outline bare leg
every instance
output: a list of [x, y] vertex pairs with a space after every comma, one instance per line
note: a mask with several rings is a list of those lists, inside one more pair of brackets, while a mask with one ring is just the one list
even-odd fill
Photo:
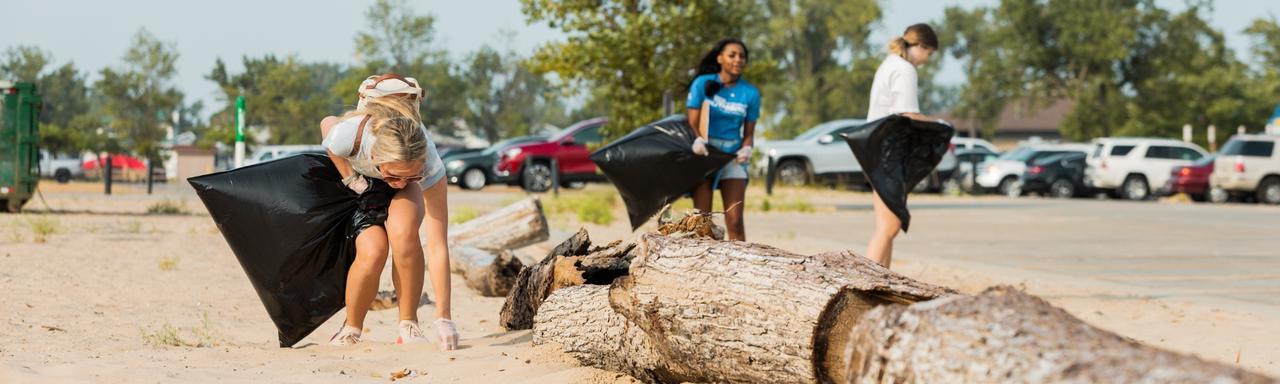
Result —
[[901, 227], [901, 222], [897, 217], [883, 202], [875, 191], [873, 191], [873, 208], [875, 220], [875, 227], [867, 249], [867, 257], [888, 268], [891, 262], [893, 242]]
[[409, 183], [406, 187], [398, 191], [390, 203], [388, 210], [388, 218], [386, 222], [387, 236], [392, 253], [393, 267], [393, 281], [399, 300], [399, 320], [417, 320], [417, 309], [424, 285], [425, 267], [424, 255], [418, 229], [421, 225], [424, 215], [423, 193], [417, 183]]
[[711, 212], [712, 206], [712, 198], [713, 198], [711, 186], [712, 182], [710, 181], [704, 181], [694, 188], [692, 195], [694, 208], [704, 213]]
[[725, 217], [726, 229], [729, 240], [746, 241], [745, 237], [744, 216], [744, 204], [746, 185], [746, 179], [724, 179], [720, 181], [722, 201], [726, 210]]
[[386, 231], [381, 226], [371, 226], [360, 233], [356, 239], [356, 258], [348, 272], [345, 297], [347, 310], [346, 325], [362, 329], [365, 317], [376, 294], [379, 278], [387, 259], [388, 245]]

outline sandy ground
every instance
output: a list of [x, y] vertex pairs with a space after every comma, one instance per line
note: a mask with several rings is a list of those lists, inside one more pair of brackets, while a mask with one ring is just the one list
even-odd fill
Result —
[[[0, 328], [0, 383], [65, 382], [387, 382], [392, 372], [407, 369], [420, 373], [410, 382], [630, 383], [627, 376], [580, 366], [554, 348], [531, 346], [528, 331], [505, 332], [496, 325], [502, 298], [481, 298], [454, 279], [453, 314], [463, 338], [459, 351], [441, 352], [432, 345], [394, 346], [396, 310], [373, 311], [368, 317], [364, 344], [342, 348], [323, 345], [341, 323], [342, 312], [294, 348], [278, 348], [274, 328], [227, 245], [195, 196], [182, 186], [170, 186], [149, 197], [134, 185], [116, 185], [116, 195], [104, 197], [98, 184], [42, 185], [48, 204], [61, 214], [0, 215], [0, 309], [5, 322]], [[904, 256], [895, 262], [895, 269], [913, 277], [973, 293], [996, 283], [1019, 285], [1093, 324], [1147, 343], [1280, 376], [1280, 323], [1272, 311], [1254, 311], [1200, 301], [1164, 298], [1134, 287], [1011, 268]], [[767, 223], [796, 223], [800, 225], [837, 225], [861, 214], [822, 209], [811, 212], [749, 212], [749, 234]], [[469, 194], [451, 188], [453, 211], [493, 209], [520, 194], [509, 189]], [[823, 251], [833, 246], [799, 232], [759, 236], [753, 240], [804, 253]], [[552, 216], [553, 240], [521, 251], [523, 257], [536, 258], [580, 225], [572, 216]], [[611, 226], [585, 225], [599, 242], [631, 237], [620, 203]], [[161, 200], [174, 201], [188, 212], [181, 215], [146, 215], [147, 208]], [[806, 190], [793, 193], [815, 199], [846, 198], [847, 193]], [[435, 311], [428, 303], [418, 312], [426, 319]], [[41, 240], [38, 228], [54, 228]], [[44, 209], [37, 200], [28, 209]]]

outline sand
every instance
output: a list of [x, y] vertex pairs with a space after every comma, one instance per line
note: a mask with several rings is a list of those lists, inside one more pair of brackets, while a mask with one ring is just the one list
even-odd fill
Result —
[[[51, 207], [69, 213], [0, 215], [0, 307], [5, 323], [0, 326], [0, 383], [71, 382], [115, 383], [188, 382], [389, 382], [392, 372], [408, 369], [418, 374], [398, 381], [429, 383], [447, 382], [504, 383], [631, 383], [631, 377], [579, 365], [551, 346], [533, 347], [529, 331], [504, 331], [496, 325], [503, 299], [479, 297], [454, 278], [453, 315], [462, 336], [459, 350], [444, 352], [431, 345], [394, 345], [396, 310], [373, 311], [368, 316], [364, 343], [350, 347], [330, 347], [323, 344], [341, 325], [341, 312], [294, 348], [278, 348], [274, 328], [230, 250], [194, 195], [180, 185], [169, 185], [154, 196], [145, 196], [137, 185], [116, 185], [116, 196], [104, 197], [98, 184], [45, 184], [42, 188]], [[1147, 343], [1229, 363], [1274, 375], [1279, 375], [1280, 334], [1272, 317], [1187, 301], [1162, 300], [1126, 287], [982, 266], [902, 258], [894, 268], [913, 277], [974, 293], [994, 283], [1018, 284], [1091, 323]], [[451, 189], [451, 206], [485, 210], [520, 193], [507, 189], [471, 194]], [[521, 251], [528, 258], [535, 258], [580, 225], [573, 217], [553, 217], [553, 240]], [[613, 225], [586, 225], [598, 242], [631, 237], [619, 206]], [[814, 240], [793, 235], [764, 237], [759, 241], [800, 252], [817, 251]], [[815, 213], [756, 213], [754, 219], [794, 219], [794, 215], [812, 215], [805, 221], [839, 220], [842, 213], [820, 211]], [[163, 198], [182, 206], [186, 215], [146, 215], [147, 208]], [[55, 228], [39, 243], [35, 226]], [[419, 308], [425, 321], [435, 312], [431, 303]], [[27, 208], [44, 209], [38, 201]]]

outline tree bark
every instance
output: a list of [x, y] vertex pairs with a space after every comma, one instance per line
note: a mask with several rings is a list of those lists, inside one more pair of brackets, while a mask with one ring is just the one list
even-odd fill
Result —
[[662, 361], [649, 344], [646, 335], [637, 327], [610, 307], [608, 297], [608, 285], [580, 285], [557, 290], [544, 301], [534, 318], [532, 343], [536, 345], [549, 344], [558, 345], [568, 354], [584, 365], [627, 374], [646, 382], [652, 383], [680, 381], [664, 370]]
[[813, 383], [817, 377], [816, 369], [832, 358], [827, 338], [836, 330], [852, 328], [868, 309], [884, 303], [911, 303], [955, 294], [954, 290], [911, 280], [850, 252], [837, 252], [805, 257], [760, 244], [673, 238], [655, 234], [642, 234], [628, 276], [616, 280], [609, 293], [612, 307], [647, 334], [653, 349], [658, 352], [672, 376], [688, 381], [736, 382]]
[[532, 329], [534, 316], [542, 303], [550, 294], [553, 290], [553, 278], [557, 256], [574, 256], [587, 254], [590, 246], [590, 239], [585, 229], [580, 229], [578, 232], [557, 246], [537, 264], [523, 268], [519, 273], [515, 283], [510, 291], [500, 312], [500, 325], [509, 330]]
[[840, 349], [846, 351], [848, 371], [832, 374], [831, 382], [841, 383], [1028, 382], [1113, 383], [1273, 383], [1277, 380], [1223, 364], [1204, 361], [1196, 357], [1158, 349], [1092, 326], [1036, 297], [1007, 286], [997, 286], [975, 296], [957, 296], [908, 306], [894, 305], [879, 307], [866, 314]]
[[548, 225], [539, 200], [535, 197], [531, 197], [478, 217], [450, 229], [449, 244], [469, 246], [486, 250], [497, 251], [520, 248], [549, 239]]
[[491, 251], [469, 246], [455, 246], [450, 248], [450, 261], [451, 271], [462, 276], [467, 286], [473, 289], [483, 296], [490, 297], [500, 297], [505, 296], [510, 292], [523, 265], [509, 250]]

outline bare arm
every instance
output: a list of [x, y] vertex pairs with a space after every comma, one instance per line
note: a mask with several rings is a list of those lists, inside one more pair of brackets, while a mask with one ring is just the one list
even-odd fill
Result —
[[932, 118], [919, 113], [913, 112], [900, 113], [900, 114], [913, 120], [920, 121], [941, 123], [942, 119]]
[[744, 146], [753, 146], [754, 128], [755, 130], [756, 122], [754, 121], [745, 122], [743, 132]]
[[426, 215], [424, 220], [428, 260], [428, 269], [431, 276], [432, 287], [436, 295], [437, 305], [437, 317], [451, 320], [451, 289], [449, 265], [449, 254], [447, 240], [448, 226], [447, 184], [443, 178], [423, 191]]
[[[326, 152], [344, 180], [354, 172], [352, 167], [346, 157], [332, 153], [326, 147]], [[339, 118], [332, 116], [327, 116], [321, 121], [320, 126], [322, 136], [322, 140], [327, 137], [333, 126], [339, 122]]]
[[694, 128], [695, 134], [702, 138], [706, 139], [708, 136], [707, 129], [709, 113], [708, 114], [709, 103], [704, 102], [701, 109], [687, 108], [687, 119], [690, 126]]

